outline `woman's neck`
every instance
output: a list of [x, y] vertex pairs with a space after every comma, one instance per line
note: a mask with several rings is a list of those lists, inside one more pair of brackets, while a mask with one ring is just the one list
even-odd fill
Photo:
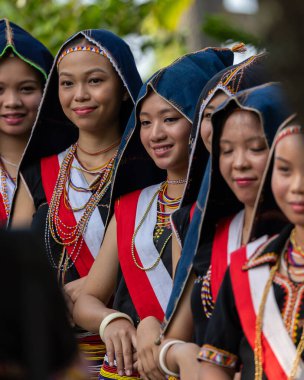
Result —
[[79, 135], [77, 153], [78, 159], [89, 169], [95, 168], [99, 166], [104, 164], [112, 158], [114, 154], [117, 150], [120, 142], [121, 136], [117, 130], [108, 130], [103, 133], [99, 133], [98, 135], [92, 134], [82, 131], [79, 132]]
[[79, 134], [78, 143], [83, 149], [89, 152], [93, 153], [106, 148], [110, 146], [121, 138], [118, 128], [113, 128], [101, 131], [97, 134], [91, 133], [86, 132], [88, 131], [79, 130]]
[[3, 134], [0, 133], [0, 154], [3, 160], [13, 164], [12, 166], [16, 165], [18, 166], [19, 164], [27, 143], [29, 136], [30, 135], [16, 136], [11, 136]]
[[[187, 170], [183, 170], [179, 171], [175, 171], [177, 172], [171, 171], [167, 171], [167, 179], [169, 180], [167, 188], [167, 192], [170, 197], [175, 198], [180, 197], [183, 195], [186, 183], [182, 180], [186, 180], [187, 174]], [[182, 183], [177, 183], [177, 182], [181, 182]]]
[[299, 225], [295, 225], [295, 238], [297, 245], [304, 249], [304, 226]]
[[242, 235], [242, 245], [245, 244], [249, 243], [248, 242], [252, 220], [253, 212], [254, 208], [253, 206], [245, 205], [244, 217], [244, 221]]

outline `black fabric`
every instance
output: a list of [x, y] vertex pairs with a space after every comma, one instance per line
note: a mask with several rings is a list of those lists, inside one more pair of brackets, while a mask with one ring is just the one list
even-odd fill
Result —
[[[252, 349], [247, 340], [243, 332], [235, 302], [235, 296], [233, 292], [232, 286], [230, 268], [226, 272], [224, 280], [220, 289], [213, 314], [210, 320], [204, 340], [204, 344], [208, 344], [231, 353], [238, 356], [240, 361], [240, 365], [242, 368], [242, 380], [252, 380], [254, 377], [254, 355]], [[284, 248], [287, 239], [290, 233], [290, 225], [283, 230], [281, 234], [264, 249], [262, 255], [268, 252], [276, 252], [279, 256]], [[285, 306], [288, 301], [286, 289], [277, 283], [275, 278], [273, 284], [273, 288], [276, 301], [281, 313], [283, 313]], [[304, 298], [302, 294], [299, 311], [296, 324], [297, 328], [295, 346], [299, 343], [303, 327], [301, 323], [304, 317]], [[290, 287], [296, 285], [285, 277], [286, 284]], [[251, 327], [255, 330], [255, 325]], [[302, 354], [302, 359], [304, 358], [304, 354]], [[283, 275], [276, 275], [281, 277]]]
[[55, 276], [50, 270], [46, 259], [42, 252], [42, 247], [32, 233], [21, 231], [15, 232], [0, 231], [0, 255], [1, 259], [0, 280], [1, 298], [2, 306], [0, 316], [0, 323], [2, 327], [0, 331], [0, 366], [4, 371], [0, 373], [0, 378], [5, 379], [5, 365], [12, 363], [24, 369], [27, 374], [26, 379], [36, 380], [47, 379], [58, 370], [67, 369], [71, 363], [76, 358], [77, 352], [76, 345], [68, 319], [65, 302], [57, 284]]

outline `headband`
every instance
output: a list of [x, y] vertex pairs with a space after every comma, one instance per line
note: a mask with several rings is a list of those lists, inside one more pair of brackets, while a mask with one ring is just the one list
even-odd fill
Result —
[[95, 46], [87, 45], [82, 46], [78, 45], [73, 47], [72, 47], [65, 50], [63, 52], [59, 57], [57, 61], [57, 68], [64, 57], [69, 54], [75, 52], [83, 51], [87, 51], [91, 52], [104, 56], [106, 56], [106, 53], [102, 50]]
[[279, 141], [283, 139], [285, 137], [291, 135], [300, 134], [304, 134], [304, 127], [302, 126], [289, 126], [283, 129], [283, 130], [279, 132], [275, 141], [275, 145], [277, 145]]

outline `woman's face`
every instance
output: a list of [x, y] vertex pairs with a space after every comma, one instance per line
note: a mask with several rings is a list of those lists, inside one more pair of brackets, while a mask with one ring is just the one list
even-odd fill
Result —
[[104, 56], [88, 51], [81, 51], [71, 53], [65, 56], [59, 64], [58, 70], [59, 80], [59, 97], [62, 108], [66, 116], [81, 130], [85, 130], [89, 132], [95, 132], [105, 128], [109, 128], [115, 125], [119, 124], [119, 117], [121, 105], [124, 98], [127, 98], [127, 94], [124, 90], [122, 82], [109, 60]]
[[218, 108], [228, 97], [229, 96], [222, 91], [217, 91], [215, 94], [206, 106], [203, 112], [200, 130], [200, 134], [203, 141], [208, 151], [211, 152], [212, 140], [212, 129], [211, 118], [212, 114], [216, 108]]
[[16, 136], [28, 135], [34, 123], [42, 95], [42, 85], [40, 76], [37, 70], [17, 57], [8, 57], [0, 60], [0, 132], [7, 135]]
[[272, 190], [276, 201], [278, 205], [290, 222], [296, 225], [304, 226], [304, 157], [303, 153], [304, 149], [304, 138], [303, 134], [296, 134], [294, 135], [286, 136], [279, 141], [275, 149], [274, 164], [272, 178]]
[[184, 117], [171, 105], [155, 92], [151, 92], [142, 103], [141, 109], [139, 114], [140, 126], [140, 135], [142, 143], [150, 156], [158, 167], [175, 173], [177, 175], [186, 175], [188, 164], [188, 147], [191, 128], [191, 123]]
[[241, 202], [246, 206], [253, 207], [257, 196], [258, 191], [266, 164], [269, 152], [264, 133], [257, 115], [250, 111], [241, 110], [237, 110], [228, 117], [224, 125], [220, 140], [220, 155], [219, 157], [220, 171], [226, 182], [237, 198]]

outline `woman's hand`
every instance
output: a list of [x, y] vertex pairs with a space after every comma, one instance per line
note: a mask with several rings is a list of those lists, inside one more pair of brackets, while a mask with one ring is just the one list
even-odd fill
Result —
[[180, 375], [180, 379], [183, 380], [191, 379], [192, 380], [199, 380], [199, 374], [201, 365], [196, 358], [199, 351], [200, 347], [193, 343], [178, 343], [171, 346], [167, 353], [166, 360], [167, 365], [171, 365], [169, 363], [173, 361], [176, 365], [178, 367], [178, 371]]
[[159, 336], [160, 332], [160, 323], [156, 318], [151, 316], [146, 318], [141, 321], [137, 329], [137, 342], [138, 364], [138, 371], [143, 379], [158, 380], [165, 380], [165, 376], [159, 368], [158, 363], [159, 347], [154, 344], [155, 339]]
[[114, 366], [114, 359], [116, 359], [117, 370], [119, 375], [122, 376], [124, 375], [131, 376], [134, 366], [133, 354], [136, 349], [136, 330], [134, 326], [128, 320], [123, 318], [119, 318], [112, 321], [107, 325], [104, 331], [104, 341], [110, 366]]
[[68, 295], [72, 302], [74, 304], [77, 300], [80, 294], [85, 282], [87, 277], [86, 276], [70, 282], [65, 285], [64, 288], [65, 293]]

